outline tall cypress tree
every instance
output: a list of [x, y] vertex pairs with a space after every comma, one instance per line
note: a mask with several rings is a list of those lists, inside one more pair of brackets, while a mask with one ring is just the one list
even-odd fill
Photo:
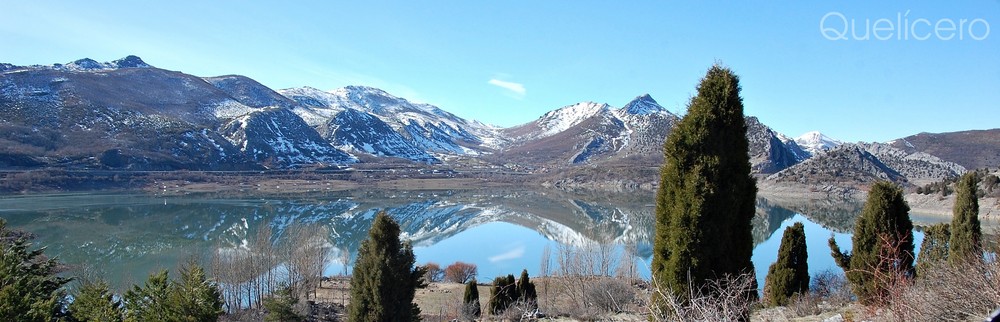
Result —
[[415, 259], [411, 245], [399, 240], [400, 226], [384, 212], [379, 212], [376, 217], [367, 237], [361, 244], [351, 281], [351, 299], [348, 308], [348, 321], [419, 321], [419, 309], [413, 302], [416, 288], [420, 286], [423, 269], [414, 268]]
[[974, 172], [964, 174], [957, 184], [956, 200], [953, 209], [953, 218], [951, 226], [951, 235], [949, 245], [949, 261], [955, 263], [971, 259], [981, 258], [981, 225], [978, 217], [979, 211], [977, 192], [977, 178]]
[[805, 294], [809, 288], [808, 258], [804, 227], [801, 222], [797, 222], [792, 226], [786, 228], [783, 234], [779, 250], [777, 261], [770, 266], [765, 284], [765, 298], [768, 304], [774, 306], [786, 305], [793, 294]]
[[481, 317], [481, 307], [477, 281], [474, 277], [466, 284], [466, 286], [463, 298], [463, 314], [465, 318], [475, 319]]
[[912, 230], [913, 226], [908, 214], [909, 208], [903, 197], [902, 189], [893, 183], [883, 181], [873, 184], [861, 214], [857, 219], [852, 238], [852, 251], [844, 254], [831, 236], [829, 242], [836, 264], [845, 270], [846, 276], [861, 303], [867, 305], [881, 305], [880, 300], [885, 299], [890, 285], [885, 285], [890, 280], [879, 278], [876, 274], [886, 277], [896, 274], [901, 274], [905, 277], [912, 276], [914, 259], [913, 253], [914, 249]]
[[530, 281], [528, 274], [526, 269], [523, 269], [521, 274], [516, 284], [517, 301], [522, 301], [526, 303], [532, 308], [537, 308], [537, 294], [536, 289], [534, 283]]
[[[689, 286], [700, 287], [710, 280], [754, 272], [751, 260], [753, 248], [751, 221], [755, 213], [756, 182], [751, 175], [743, 107], [738, 76], [727, 68], [716, 65], [709, 69], [697, 88], [697, 95], [690, 100], [687, 113], [667, 138], [664, 147], [665, 162], [661, 170], [661, 182], [657, 196], [656, 213], [656, 228], [652, 266], [653, 276], [660, 291], [655, 294], [672, 295], [685, 301], [690, 293]], [[747, 291], [748, 298], [756, 298], [756, 286]]]

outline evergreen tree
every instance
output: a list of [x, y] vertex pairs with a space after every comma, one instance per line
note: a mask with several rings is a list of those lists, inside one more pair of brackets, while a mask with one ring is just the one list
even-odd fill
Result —
[[957, 191], [955, 204], [953, 210], [953, 218], [951, 226], [951, 235], [949, 245], [949, 261], [955, 263], [967, 260], [981, 258], [981, 225], [978, 217], [979, 211], [977, 192], [977, 180], [975, 173], [971, 172], [962, 176], [956, 185]]
[[217, 321], [219, 316], [223, 313], [222, 305], [223, 301], [221, 293], [217, 286], [208, 280], [203, 268], [192, 260], [182, 265], [180, 269], [180, 278], [172, 284], [167, 303], [171, 320], [178, 321], [202, 322], [209, 321]]
[[351, 280], [351, 300], [347, 309], [349, 321], [415, 321], [420, 319], [419, 308], [412, 302], [416, 289], [422, 285], [421, 280], [425, 270], [421, 268], [414, 268], [415, 259], [411, 245], [399, 240], [400, 226], [383, 211], [377, 214], [367, 238], [361, 244]]
[[0, 268], [0, 321], [51, 321], [63, 315], [63, 306], [65, 298], [65, 292], [63, 287], [70, 279], [57, 276], [55, 269], [58, 263], [55, 259], [45, 258], [44, 249], [30, 250], [31, 244], [27, 241], [26, 234], [6, 229], [6, 221], [0, 218]]
[[491, 288], [490, 309], [490, 313], [494, 315], [498, 315], [502, 314], [515, 302], [517, 297], [516, 282], [513, 276], [509, 274], [505, 277], [497, 277], [494, 281]]
[[873, 184], [863, 209], [856, 222], [852, 239], [852, 252], [842, 253], [835, 240], [831, 237], [829, 242], [835, 262], [845, 270], [846, 276], [861, 303], [867, 305], [881, 305], [887, 294], [887, 285], [892, 279], [887, 277], [899, 275], [904, 278], [913, 275], [914, 250], [912, 230], [913, 226], [908, 214], [909, 208], [903, 197], [902, 189], [892, 183], [883, 181]]
[[526, 269], [524, 269], [521, 274], [516, 284], [516, 288], [517, 298], [514, 302], [520, 301], [526, 303], [531, 310], [537, 308], [537, 294], [535, 286], [530, 280]]
[[290, 287], [282, 287], [270, 296], [264, 299], [263, 305], [267, 312], [264, 318], [265, 322], [295, 322], [304, 321], [304, 318], [294, 311], [294, 306], [298, 303], [298, 299], [293, 293]]
[[472, 278], [466, 285], [466, 286], [463, 298], [463, 316], [470, 319], [478, 319], [481, 315], [481, 308], [477, 282], [475, 278]]
[[[670, 134], [664, 145], [665, 162], [661, 170], [661, 180], [656, 203], [656, 227], [652, 267], [653, 276], [659, 290], [656, 294], [672, 295], [686, 301], [690, 293], [689, 286], [700, 288], [710, 280], [754, 273], [751, 259], [753, 248], [751, 221], [755, 214], [756, 183], [752, 176], [748, 154], [747, 129], [744, 118], [739, 79], [730, 69], [716, 65], [709, 69], [697, 88], [697, 95], [690, 100], [687, 113]], [[746, 291], [747, 300], [755, 299], [757, 295], [756, 286]]]
[[807, 260], [808, 256], [804, 228], [802, 222], [797, 222], [792, 226], [786, 228], [783, 234], [779, 250], [777, 261], [769, 267], [764, 290], [767, 303], [772, 306], [783, 306], [788, 304], [791, 297], [795, 294], [805, 294], [809, 289], [810, 280]]
[[77, 321], [116, 322], [123, 321], [124, 315], [124, 310], [121, 303], [110, 290], [109, 285], [102, 280], [92, 282], [88, 281], [81, 284], [73, 301], [69, 306], [69, 311], [73, 319]]
[[133, 288], [127, 291], [124, 296], [125, 306], [125, 321], [132, 322], [159, 321], [168, 321], [168, 317], [167, 312], [171, 312], [168, 299], [170, 291], [168, 274], [167, 270], [161, 270], [160, 272], [151, 274], [145, 282], [143, 286], [133, 285]]
[[929, 226], [924, 231], [924, 238], [921, 244], [919, 256], [917, 258], [917, 273], [921, 274], [931, 267], [939, 263], [947, 260], [949, 256], [950, 224], [945, 223], [941, 223]]

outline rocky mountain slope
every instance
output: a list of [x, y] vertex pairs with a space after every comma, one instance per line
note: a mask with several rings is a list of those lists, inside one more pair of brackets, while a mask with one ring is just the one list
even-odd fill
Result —
[[907, 152], [887, 144], [877, 143], [843, 144], [766, 178], [767, 182], [786, 182], [820, 186], [829, 185], [852, 186], [862, 186], [878, 180], [887, 180], [906, 185], [921, 185], [939, 180], [943, 178], [959, 176], [967, 170], [956, 163], [946, 161], [929, 154], [921, 152]]
[[[545, 166], [551, 168], [572, 165], [582, 165], [623, 164], [657, 166], [662, 163], [662, 144], [680, 117], [666, 110], [647, 94], [636, 98], [619, 109], [606, 104], [584, 102], [554, 110], [531, 122], [503, 130], [504, 135], [510, 138], [510, 145], [498, 154], [498, 158], [506, 161]], [[752, 165], [756, 173], [772, 173], [802, 161], [800, 149], [793, 142], [786, 143], [779, 139], [780, 135], [753, 117], [748, 117], [747, 121]]]
[[943, 133], [921, 133], [888, 142], [894, 147], [909, 152], [923, 152], [960, 165], [968, 169], [995, 168], [1000, 166], [1000, 129], [993, 129], [989, 130], [978, 130]]
[[[216, 170], [256, 169], [273, 166], [291, 167], [309, 164], [348, 164], [357, 160], [307, 131], [301, 119], [291, 114], [260, 108], [262, 104], [243, 104], [248, 98], [229, 94], [240, 90], [235, 87], [216, 86], [198, 77], [152, 67], [133, 55], [110, 63], [101, 63], [88, 59], [50, 66], [6, 67], [0, 76], [0, 129], [5, 133], [0, 151], [0, 164], [9, 167], [51, 166], [96, 169], [165, 170], [183, 169]], [[220, 79], [216, 84], [226, 84]]]

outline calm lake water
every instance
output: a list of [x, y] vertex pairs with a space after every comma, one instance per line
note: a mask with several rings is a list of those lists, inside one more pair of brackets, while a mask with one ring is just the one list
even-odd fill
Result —
[[[550, 254], [550, 271], [556, 271], [559, 250], [571, 247], [598, 249], [597, 245], [609, 245], [619, 255], [626, 251], [634, 258], [640, 275], [648, 278], [652, 249], [654, 199], [651, 193], [606, 194], [596, 193], [573, 193], [556, 190], [528, 191], [494, 189], [425, 191], [363, 190], [311, 195], [275, 196], [216, 196], [210, 195], [160, 196], [140, 194], [66, 194], [0, 197], [0, 216], [8, 221], [8, 227], [24, 229], [38, 235], [34, 242], [73, 267], [92, 267], [102, 272], [114, 283], [120, 286], [144, 280], [149, 273], [162, 268], [174, 269], [180, 261], [193, 257], [205, 260], [220, 250], [244, 247], [252, 241], [261, 227], [270, 227], [274, 241], [280, 241], [287, 230], [298, 225], [319, 225], [328, 233], [329, 258], [326, 275], [345, 273], [344, 258], [353, 258], [376, 213], [384, 209], [401, 224], [405, 239], [412, 240], [418, 263], [434, 262], [444, 266], [459, 260], [478, 265], [480, 281], [485, 281], [502, 274], [518, 274], [522, 268], [538, 276], [546, 249]], [[795, 222], [805, 224], [811, 274], [832, 269], [839, 273], [830, 256], [827, 240], [832, 234], [843, 248], [850, 248], [850, 229], [860, 208], [858, 204], [808, 203], [798, 206], [783, 206], [765, 199], [759, 199], [754, 224], [754, 263], [761, 286], [768, 267], [775, 259], [783, 230]], [[918, 231], [915, 238], [918, 246], [924, 235]]]

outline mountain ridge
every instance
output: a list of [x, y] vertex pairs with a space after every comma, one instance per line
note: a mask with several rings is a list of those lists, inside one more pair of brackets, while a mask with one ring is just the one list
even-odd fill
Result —
[[[662, 144], [681, 117], [663, 108], [648, 94], [639, 95], [620, 107], [594, 102], [580, 102], [549, 111], [534, 120], [504, 129], [457, 116], [431, 104], [416, 103], [370, 86], [347, 86], [329, 91], [303, 87], [274, 90], [248, 77], [237, 75], [200, 77], [153, 67], [135, 55], [104, 63], [85, 58], [64, 64], [25, 66], [0, 63], [0, 130], [7, 134], [0, 138], [0, 167], [11, 169], [59, 168], [121, 170], [236, 170], [339, 166], [344, 168], [360, 162], [377, 167], [382, 160], [399, 159], [440, 169], [527, 173], [546, 176], [540, 181], [556, 185], [572, 185], [616, 174], [638, 186], [656, 186], [655, 171], [662, 162]], [[800, 180], [820, 184], [863, 184], [885, 179], [906, 185], [954, 176], [966, 169], [1000, 165], [1000, 129], [936, 134], [923, 133], [885, 143], [843, 143], [814, 131], [793, 139], [773, 130], [754, 116], [746, 116], [752, 170], [763, 180], [781, 182]]]

